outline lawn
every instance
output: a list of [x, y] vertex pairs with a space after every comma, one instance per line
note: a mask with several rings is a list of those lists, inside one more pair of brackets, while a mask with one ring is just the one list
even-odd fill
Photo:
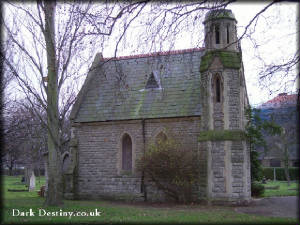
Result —
[[[296, 224], [298, 219], [286, 218], [275, 218], [251, 215], [234, 212], [234, 207], [226, 207], [191, 205], [170, 205], [164, 206], [140, 204], [129, 204], [105, 201], [77, 201], [64, 200], [64, 207], [43, 207], [44, 198], [37, 196], [38, 188], [43, 184], [44, 180], [43, 178], [39, 184], [37, 178], [37, 187], [35, 192], [8, 192], [7, 189], [25, 189], [25, 186], [20, 183], [21, 177], [13, 177], [3, 176], [3, 194], [4, 198], [3, 217], [4, 223], [30, 224], [35, 223], [37, 224], [44, 223], [122, 223], [126, 222], [133, 223], [160, 223], [164, 222], [171, 223], [202, 223], [206, 224], [211, 223], [235, 223], [239, 224], [248, 223], [279, 223], [286, 224], [291, 223]], [[87, 212], [85, 213], [95, 212], [96, 208], [101, 214], [97, 216], [43, 216], [39, 215], [39, 209], [42, 213], [47, 212], [56, 212], [60, 213], [73, 212]], [[31, 209], [35, 216], [12, 216], [13, 209], [26, 212]]]
[[299, 195], [299, 181], [294, 181], [290, 183], [290, 186], [288, 186], [288, 183], [284, 181], [268, 181], [267, 184], [264, 184], [265, 188], [272, 187], [270, 188], [278, 186], [278, 189], [265, 189], [265, 194], [264, 192], [263, 197], [282, 196], [295, 196]]

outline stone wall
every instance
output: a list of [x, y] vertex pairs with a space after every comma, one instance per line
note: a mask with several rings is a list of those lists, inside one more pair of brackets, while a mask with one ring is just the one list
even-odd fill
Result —
[[[224, 140], [218, 140], [204, 141], [199, 143], [199, 149], [202, 153], [204, 161], [206, 156], [207, 168], [203, 170], [207, 172], [207, 184], [202, 186], [202, 192], [206, 187], [206, 196], [204, 195], [201, 197], [215, 203], [225, 203], [223, 202], [239, 203], [244, 200], [248, 201], [251, 197], [250, 156], [249, 147], [245, 140], [227, 140], [225, 137]], [[208, 130], [225, 130], [229, 132], [232, 130], [244, 130], [245, 123], [244, 108], [247, 103], [247, 95], [243, 80], [243, 70], [224, 68], [217, 56], [212, 62], [208, 70], [201, 73], [201, 93], [203, 93], [201, 97], [202, 107], [202, 122], [201, 131], [204, 132]], [[222, 98], [221, 102], [215, 102], [215, 86], [214, 81], [217, 74], [221, 76], [222, 82]]]
[[228, 100], [228, 109], [229, 129], [243, 129], [240, 125], [241, 115], [240, 115], [242, 104], [241, 106], [240, 91], [240, 81], [241, 77], [238, 70], [233, 70], [227, 69], [226, 71], [225, 69], [225, 74], [227, 85], [226, 93]]
[[202, 198], [214, 203], [220, 203], [222, 204], [226, 202], [235, 203], [239, 203], [245, 200], [248, 201], [251, 197], [250, 160], [249, 153], [250, 155], [249, 148], [245, 141], [231, 141], [226, 140], [222, 141], [208, 141], [200, 142], [199, 146], [202, 153], [206, 158], [207, 168], [203, 170], [207, 172], [207, 182], [202, 187], [202, 194], [206, 189], [206, 194], [198, 196]]
[[[141, 175], [136, 170], [136, 166], [134, 162], [143, 155], [144, 148], [142, 120], [132, 120], [130, 121], [100, 122], [92, 123], [75, 123], [76, 133], [78, 140], [78, 157], [76, 182], [75, 193], [75, 197], [80, 198], [108, 198], [133, 200], [143, 200], [143, 194], [141, 191]], [[198, 144], [197, 139], [200, 129], [200, 117], [188, 117], [184, 118], [164, 119], [147, 119], [144, 126], [145, 132], [145, 145], [149, 144], [160, 132], [164, 132], [167, 136], [182, 140], [182, 144], [196, 150], [198, 149]], [[132, 140], [133, 156], [133, 173], [125, 173], [120, 169], [121, 157], [121, 143], [122, 137], [125, 133], [129, 134]], [[147, 183], [147, 196], [149, 201], [164, 200], [164, 195], [151, 184]]]

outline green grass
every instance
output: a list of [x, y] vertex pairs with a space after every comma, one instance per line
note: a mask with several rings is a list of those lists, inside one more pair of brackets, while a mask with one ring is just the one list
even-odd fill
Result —
[[[282, 223], [286, 224], [291, 223], [296, 224], [298, 219], [288, 218], [274, 218], [244, 214], [235, 212], [233, 207], [202, 206], [200, 205], [171, 205], [163, 207], [154, 207], [153, 205], [137, 204], [129, 204], [105, 201], [75, 201], [65, 200], [63, 207], [44, 207], [43, 204], [45, 199], [38, 196], [37, 192], [39, 188], [43, 183], [44, 179], [38, 184], [35, 192], [8, 192], [7, 189], [25, 189], [24, 185], [18, 184], [22, 177], [11, 177], [5, 176], [3, 182], [4, 206], [3, 217], [4, 223], [30, 224], [34, 223], [38, 224], [45, 223], [121, 223], [125, 222], [136, 223], [160, 223], [164, 222], [173, 223], [202, 223], [206, 224], [211, 223], [236, 223], [240, 224], [247, 223]], [[71, 218], [60, 216], [38, 216], [39, 209], [43, 209], [49, 212], [53, 212], [61, 210], [65, 212], [92, 212], [96, 209], [101, 212], [101, 216], [95, 217], [90, 216], [82, 217], [71, 217]], [[12, 214], [13, 209], [17, 209], [21, 211], [27, 211], [31, 209], [37, 214], [32, 217], [13, 217]]]
[[[265, 191], [263, 195], [263, 197], [283, 196], [295, 196], [299, 195], [299, 188], [298, 181], [296, 182], [294, 181], [290, 183], [290, 185], [289, 187], [287, 182], [279, 181], [270, 181], [266, 184], [262, 184], [266, 187], [272, 187], [279, 186], [279, 189], [265, 189]], [[297, 187], [297, 190], [288, 190], [291, 189], [296, 189]]]

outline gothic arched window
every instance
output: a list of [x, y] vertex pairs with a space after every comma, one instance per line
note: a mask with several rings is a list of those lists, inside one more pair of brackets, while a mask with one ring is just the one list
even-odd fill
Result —
[[217, 25], [215, 25], [215, 36], [216, 44], [220, 44], [220, 27], [217, 23]]
[[165, 133], [164, 132], [160, 132], [156, 137], [155, 141], [157, 145], [159, 143], [167, 140], [167, 137]]
[[122, 142], [122, 170], [132, 171], [132, 142], [130, 136], [127, 134], [126, 133], [123, 137]]
[[222, 82], [221, 78], [219, 74], [215, 74], [213, 85], [214, 99], [214, 101], [219, 103], [220, 102], [222, 101]]
[[216, 102], [220, 102], [221, 100], [221, 90], [220, 79], [218, 76], [216, 79]]
[[226, 28], [227, 40], [227, 44], [229, 44], [230, 40], [230, 35], [229, 28], [229, 24], [227, 24]]

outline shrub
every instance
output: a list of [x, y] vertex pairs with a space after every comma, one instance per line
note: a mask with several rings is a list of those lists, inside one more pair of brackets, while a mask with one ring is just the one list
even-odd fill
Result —
[[162, 190], [165, 194], [173, 199], [178, 202], [186, 202], [191, 200], [192, 188], [193, 184], [197, 181], [198, 175], [198, 167], [197, 158], [192, 150], [183, 148], [182, 145], [172, 139], [168, 139], [166, 140], [161, 140], [156, 143], [153, 143], [148, 146], [144, 156], [140, 160], [137, 164], [138, 171], [144, 171], [146, 177], [150, 178], [150, 180], [154, 182], [157, 187]]
[[[274, 167], [264, 167], [263, 170], [263, 176], [267, 177], [265, 178], [273, 180], [274, 178]], [[299, 168], [297, 167], [291, 167], [290, 169], [289, 167], [289, 171], [290, 179], [293, 180], [299, 180]], [[285, 168], [277, 167], [275, 169], [276, 176], [276, 180], [286, 180], [284, 169]]]
[[258, 197], [262, 196], [265, 190], [265, 187], [263, 185], [256, 181], [253, 181], [251, 184], [251, 195], [257, 197]]
[[251, 167], [251, 180], [254, 181], [260, 181], [263, 177], [263, 170], [260, 161], [258, 159], [259, 153], [257, 151], [253, 151], [253, 149], [250, 153]]

